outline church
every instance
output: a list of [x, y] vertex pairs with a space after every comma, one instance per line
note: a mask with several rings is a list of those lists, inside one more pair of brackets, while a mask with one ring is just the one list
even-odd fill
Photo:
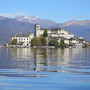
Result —
[[46, 29], [40, 29], [40, 24], [36, 24], [35, 27], [35, 35], [36, 37], [40, 37], [40, 34], [41, 36], [44, 32], [44, 30], [47, 30], [48, 36], [48, 37], [59, 38], [66, 38], [67, 39], [74, 38], [74, 35], [69, 33], [67, 30], [60, 28]]
[[47, 30], [48, 36], [48, 42], [51, 40], [57, 40], [59, 43], [61, 40], [62, 38], [66, 44], [70, 44], [70, 42], [73, 43], [77, 43], [77, 40], [76, 40], [74, 35], [69, 33], [68, 31], [62, 28], [58, 28], [46, 29], [40, 29], [40, 24], [36, 24], [35, 27], [35, 37], [39, 38], [41, 34], [42, 36], [44, 32], [44, 30]]
[[62, 38], [63, 39], [65, 43], [65, 44], [69, 45], [70, 44], [75, 44], [79, 43], [79, 39], [76, 39], [74, 35], [75, 34], [71, 34], [66, 30], [62, 28], [57, 28], [47, 29], [42, 29], [40, 28], [40, 24], [36, 24], [35, 27], [35, 34], [34, 36], [33, 32], [27, 33], [29, 34], [25, 34], [19, 33], [15, 35], [15, 36], [11, 38], [11, 42], [15, 39], [17, 39], [17, 45], [21, 45], [22, 43], [22, 45], [27, 47], [28, 45], [30, 48], [31, 44], [31, 40], [35, 37], [36, 38], [40, 38], [41, 35], [43, 35], [44, 31], [47, 30], [48, 35], [47, 40], [47, 42], [50, 42], [50, 40], [57, 40], [59, 44]]

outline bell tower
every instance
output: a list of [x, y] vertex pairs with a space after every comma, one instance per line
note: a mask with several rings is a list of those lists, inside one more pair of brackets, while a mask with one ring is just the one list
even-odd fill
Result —
[[35, 37], [40, 37], [40, 24], [37, 23], [35, 26]]

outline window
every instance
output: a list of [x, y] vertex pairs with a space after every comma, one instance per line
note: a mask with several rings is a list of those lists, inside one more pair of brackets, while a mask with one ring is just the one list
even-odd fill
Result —
[[36, 27], [39, 28], [39, 26]]

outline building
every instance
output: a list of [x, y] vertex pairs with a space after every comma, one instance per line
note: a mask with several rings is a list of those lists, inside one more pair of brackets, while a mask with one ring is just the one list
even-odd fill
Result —
[[[54, 28], [52, 29], [46, 29], [48, 34], [48, 37], [53, 37], [64, 38], [71, 39], [69, 38], [74, 38], [74, 35], [69, 33], [67, 30], [59, 28]], [[40, 25], [38, 24], [36, 24], [35, 28], [36, 32], [35, 36], [37, 37], [41, 37], [39, 36], [43, 34], [45, 29], [40, 29]]]
[[47, 30], [48, 36], [48, 42], [51, 40], [57, 40], [60, 44], [61, 39], [63, 39], [65, 43], [65, 44], [70, 45], [72, 45], [76, 47], [84, 47], [84, 45], [86, 42], [83, 37], [75, 38], [76, 37], [72, 34], [71, 34], [66, 30], [62, 28], [58, 28], [46, 29], [40, 29], [40, 24], [36, 24], [35, 27], [36, 32], [35, 30], [36, 34], [35, 35], [36, 37], [40, 37], [40, 34], [41, 36], [44, 32], [44, 30]]
[[36, 37], [40, 37], [41, 32], [40, 28], [40, 24], [37, 23], [35, 26], [35, 35]]
[[68, 44], [71, 42], [70, 40], [72, 37], [73, 40], [72, 41], [73, 42], [77, 41], [74, 39], [76, 37], [72, 34], [71, 34], [66, 30], [61, 28], [57, 28], [47, 29], [40, 29], [40, 24], [36, 24], [35, 27], [36, 32], [35, 30], [36, 33], [35, 34], [36, 37], [40, 37], [40, 34], [41, 36], [44, 32], [44, 30], [47, 30], [48, 36], [48, 42], [51, 40], [55, 39], [55, 41], [56, 39], [59, 43], [62, 37], [67, 45]]
[[[63, 39], [66, 45], [72, 45], [73, 46], [74, 44], [74, 47], [83, 47], [84, 46], [86, 42], [83, 37], [75, 38], [75, 36], [74, 35], [69, 33], [67, 30], [60, 28], [45, 29], [40, 29], [40, 24], [36, 24], [35, 27], [35, 37], [38, 38], [42, 35], [43, 35], [44, 31], [47, 30], [48, 36], [46, 39], [47, 39], [47, 46], [48, 44], [51, 40], [57, 40], [60, 45], [60, 41]], [[33, 32], [29, 32], [31, 33], [25, 34], [19, 33], [15, 35], [15, 36], [11, 38], [11, 42], [15, 39], [17, 39], [17, 45], [28, 46], [30, 47], [31, 45], [31, 39], [35, 38], [34, 37], [34, 36]]]
[[29, 32], [31, 33], [25, 34], [19, 33], [13, 37], [12, 37], [10, 41], [12, 42], [12, 40], [17, 39], [17, 45], [30, 46], [31, 46], [31, 39], [35, 37], [34, 36], [33, 32]]
[[84, 46], [84, 44], [82, 43], [78, 43], [73, 46], [77, 48], [78, 47], [79, 48], [83, 48]]

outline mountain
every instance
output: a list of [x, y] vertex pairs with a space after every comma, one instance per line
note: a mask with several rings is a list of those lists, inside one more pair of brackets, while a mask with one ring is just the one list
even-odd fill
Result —
[[69, 21], [64, 23], [62, 26], [65, 27], [75, 24], [73, 25], [88, 25], [86, 24], [90, 23], [90, 20], [75, 20], [73, 19]]
[[90, 20], [74, 20], [74, 19], [70, 21], [63, 23], [57, 23], [53, 21], [44, 19], [41, 19], [36, 16], [18, 16], [20, 17], [16, 17], [15, 19], [21, 22], [28, 22], [34, 24], [39, 23], [41, 26], [41, 28], [50, 28], [57, 27], [66, 29], [71, 32], [77, 35], [77, 36], [81, 36], [88, 40], [90, 40], [90, 35], [89, 37], [90, 31]]
[[30, 16], [24, 15], [26, 16], [21, 16], [14, 18], [17, 20], [22, 22], [26, 22], [34, 24], [39, 23], [41, 26], [41, 28], [45, 28], [58, 27], [59, 26], [56, 22], [49, 20], [45, 19], [41, 19], [36, 16]]
[[51, 20], [41, 19], [36, 16], [20, 16], [12, 19], [10, 18], [0, 16], [0, 44], [4, 44], [8, 42], [10, 38], [11, 37], [17, 33], [20, 32], [25, 33], [25, 34], [31, 31], [35, 32], [35, 24], [38, 23], [41, 25], [41, 28], [51, 28], [55, 27], [67, 29], [68, 31], [73, 33], [79, 36], [81, 36], [85, 38], [86, 40], [90, 41], [90, 20], [82, 20], [84, 21], [78, 20], [73, 20], [63, 23], [57, 23]]
[[62, 24], [61, 27], [66, 29], [69, 30], [69, 31], [74, 33], [78, 35], [79, 36], [81, 36], [85, 38], [85, 39], [90, 41], [90, 20], [79, 20], [81, 21], [77, 20], [72, 20], [70, 21], [69, 21], [65, 23]]
[[35, 29], [34, 31], [35, 27], [34, 24], [33, 24], [26, 22], [20, 22], [14, 19], [12, 19], [4, 17], [0, 17], [0, 44], [4, 44], [8, 42], [10, 38], [11, 37], [17, 33], [20, 32], [25, 33], [29, 33], [27, 32], [33, 31], [34, 33]]

